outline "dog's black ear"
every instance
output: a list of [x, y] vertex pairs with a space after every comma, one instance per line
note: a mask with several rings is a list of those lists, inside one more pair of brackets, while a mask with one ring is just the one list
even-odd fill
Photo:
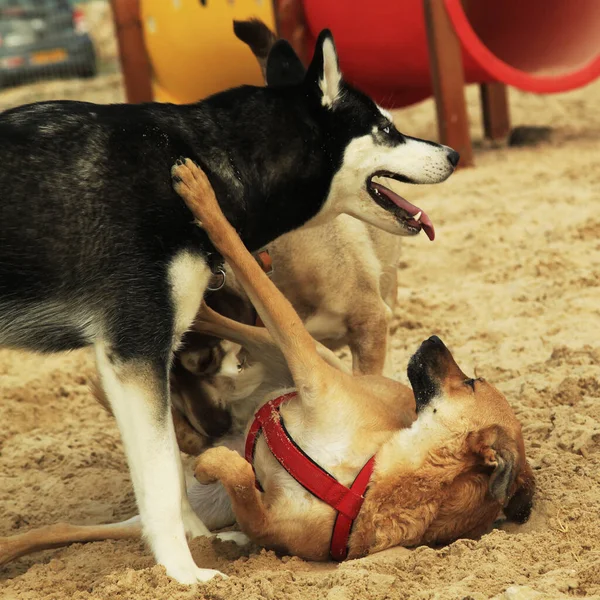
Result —
[[323, 30], [320, 34], [317, 40], [313, 57], [308, 69], [306, 80], [308, 84], [316, 88], [317, 93], [320, 97], [322, 105], [329, 108], [334, 108], [336, 103], [340, 97], [342, 78], [337, 53], [332, 35], [329, 30]]
[[517, 488], [515, 492], [509, 500], [503, 511], [508, 520], [519, 523], [525, 523], [530, 517], [532, 510], [536, 487], [533, 472], [527, 461], [517, 477]]
[[278, 86], [297, 85], [303, 82], [306, 72], [305, 68], [300, 59], [291, 46], [287, 41], [280, 39], [273, 46], [270, 52], [267, 60], [266, 75], [266, 82], [268, 86]]
[[244, 21], [234, 21], [234, 34], [242, 41], [247, 44], [255, 56], [259, 64], [264, 79], [266, 80], [266, 72], [267, 58], [273, 46], [277, 40], [276, 35], [261, 21], [257, 19], [251, 19]]

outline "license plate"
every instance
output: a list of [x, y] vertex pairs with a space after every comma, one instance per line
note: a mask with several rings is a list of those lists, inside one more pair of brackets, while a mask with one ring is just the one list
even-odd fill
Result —
[[56, 49], [52, 50], [34, 53], [31, 57], [31, 64], [44, 64], [62, 62], [67, 59], [67, 52], [63, 49]]
[[5, 58], [0, 60], [0, 66], [7, 69], [14, 68], [21, 66], [25, 61], [24, 57], [17, 56], [19, 57], [11, 57]]

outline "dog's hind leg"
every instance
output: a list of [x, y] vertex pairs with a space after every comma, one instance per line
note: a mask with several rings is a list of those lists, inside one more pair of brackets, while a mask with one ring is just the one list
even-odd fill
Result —
[[0, 538], [0, 565], [5, 564], [22, 556], [36, 552], [65, 546], [75, 543], [82, 543], [112, 539], [133, 539], [141, 537], [141, 528], [139, 515], [119, 523], [96, 525], [74, 525], [67, 523], [60, 523], [31, 530], [21, 534]]
[[103, 338], [96, 342], [97, 365], [103, 389], [121, 433], [145, 536], [159, 564], [164, 565], [169, 575], [181, 583], [191, 583], [208, 580], [219, 572], [213, 570], [197, 568], [187, 544], [186, 534], [210, 536], [209, 531], [192, 510], [187, 497], [179, 452], [174, 429], [169, 390], [169, 372], [174, 351], [198, 310], [210, 273], [202, 256], [183, 251], [172, 258], [165, 273], [157, 263], [142, 264], [138, 270], [151, 273], [153, 277], [135, 278], [135, 274], [127, 273], [127, 301], [117, 302], [108, 310]]
[[[265, 328], [245, 324], [235, 321], [216, 312], [204, 303], [192, 328], [196, 331], [231, 341], [244, 347], [254, 359], [263, 363], [272, 369], [273, 363], [278, 364], [284, 359], [281, 352]], [[315, 341], [317, 352], [328, 364], [342, 372], [348, 372], [346, 365], [330, 350], [322, 344]]]

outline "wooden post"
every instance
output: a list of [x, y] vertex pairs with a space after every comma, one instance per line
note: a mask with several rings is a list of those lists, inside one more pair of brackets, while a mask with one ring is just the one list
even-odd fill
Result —
[[464, 91], [464, 74], [460, 44], [447, 13], [443, 0], [424, 0], [425, 20], [427, 35], [434, 95], [436, 103], [439, 136], [440, 142], [450, 146], [461, 154], [460, 166], [469, 166], [473, 164], [473, 156]]
[[308, 51], [306, 41], [306, 25], [303, 7], [301, 0], [273, 0], [273, 6], [278, 35], [290, 43], [301, 60], [306, 65], [308, 61]]
[[508, 104], [508, 97], [506, 85], [496, 82], [493, 83], [485, 83], [480, 85], [480, 92], [484, 130], [485, 137], [492, 140], [503, 140], [510, 134], [510, 120]]
[[153, 101], [153, 94], [151, 82], [151, 67], [144, 41], [141, 21], [139, 0], [111, 0], [114, 21], [127, 100], [130, 104]]

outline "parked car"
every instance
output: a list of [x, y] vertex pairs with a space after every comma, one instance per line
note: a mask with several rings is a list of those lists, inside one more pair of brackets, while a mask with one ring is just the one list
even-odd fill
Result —
[[97, 73], [96, 57], [92, 41], [88, 34], [83, 12], [74, 6], [67, 0], [0, 0], [0, 88], [17, 85], [41, 78], [82, 77], [91, 77]]

